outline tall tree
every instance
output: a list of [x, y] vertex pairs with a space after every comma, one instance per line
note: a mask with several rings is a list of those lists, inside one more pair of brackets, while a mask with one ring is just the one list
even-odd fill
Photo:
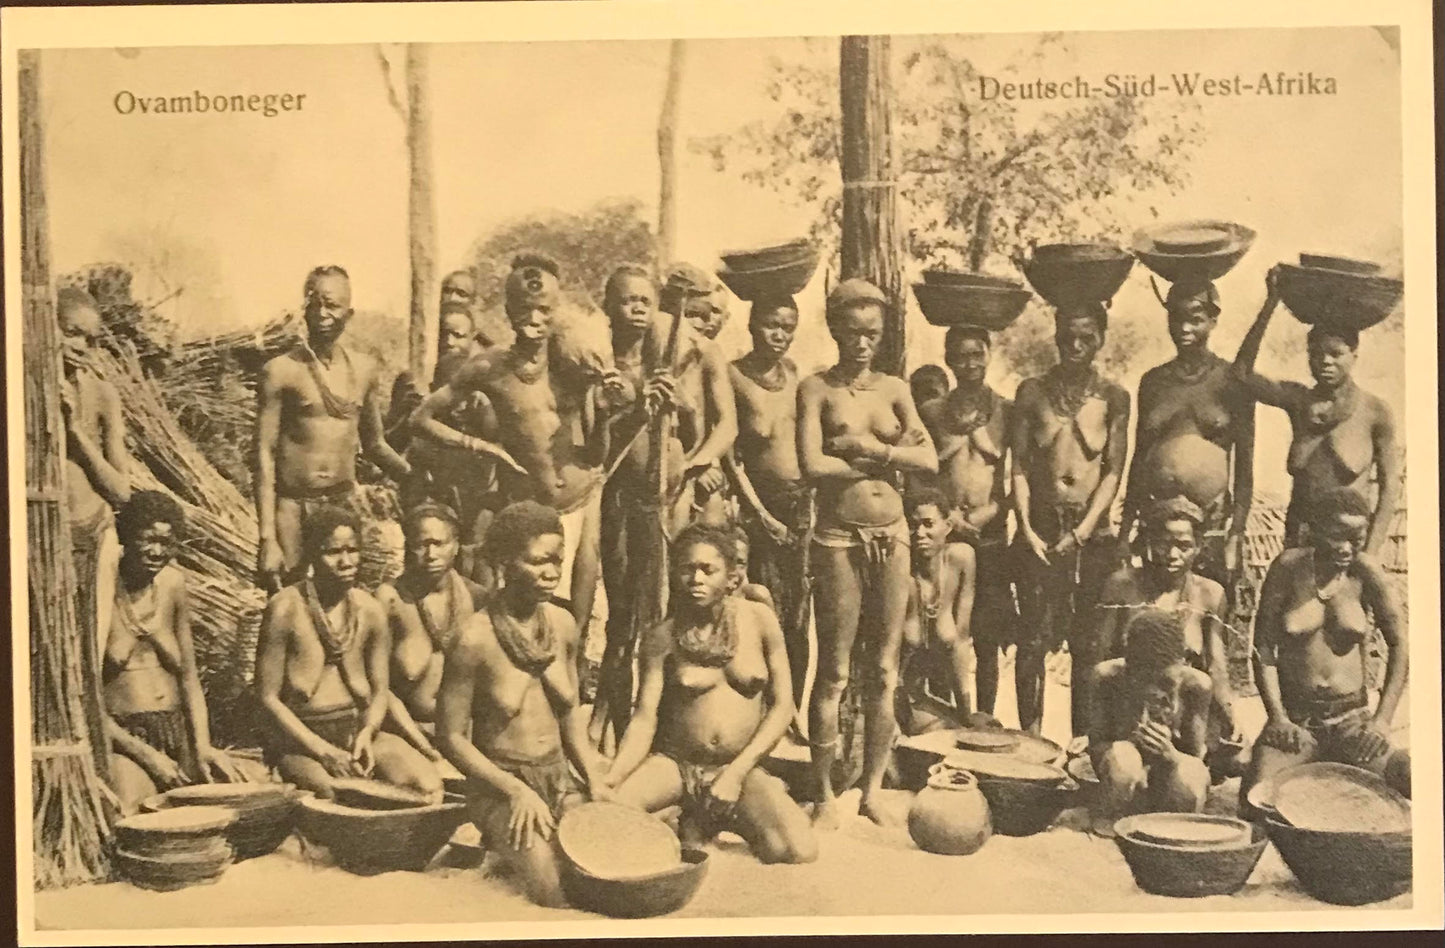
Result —
[[673, 39], [670, 44], [667, 76], [658, 127], [658, 147], [660, 176], [658, 246], [659, 266], [665, 267], [674, 261], [676, 234], [676, 135], [681, 83], [686, 55], [685, 40]]
[[897, 206], [891, 121], [892, 97], [889, 36], [848, 36], [841, 39], [839, 69], [839, 97], [841, 108], [841, 170], [842, 174], [841, 269], [843, 278], [864, 278], [883, 290], [890, 302], [875, 367], [900, 376], [904, 371], [906, 302], [904, 298], [901, 265], [902, 248], [897, 235]]

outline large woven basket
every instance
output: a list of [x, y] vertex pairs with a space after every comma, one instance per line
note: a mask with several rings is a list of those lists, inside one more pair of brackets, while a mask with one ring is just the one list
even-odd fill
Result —
[[811, 251], [802, 257], [779, 264], [743, 270], [735, 270], [726, 266], [717, 270], [717, 276], [739, 299], [750, 301], [771, 297], [796, 295], [807, 286], [816, 270], [820, 259], [815, 251]]
[[1033, 835], [1049, 828], [1063, 811], [1075, 799], [1077, 785], [1067, 777], [1052, 785], [1014, 779], [976, 774], [979, 788], [988, 801], [994, 830], [997, 834], [1019, 837]]
[[1268, 836], [1305, 891], [1317, 899], [1333, 904], [1352, 906], [1384, 901], [1409, 890], [1412, 883], [1412, 837], [1410, 832], [1380, 833], [1326, 832], [1296, 828], [1272, 815], [1265, 817]]
[[1357, 331], [1361, 331], [1379, 324], [1392, 313], [1403, 297], [1403, 282], [1397, 279], [1353, 272], [1280, 263], [1278, 288], [1281, 300], [1295, 317], [1306, 324]]
[[223, 845], [222, 849], [216, 852], [158, 857], [147, 856], [119, 849], [114, 853], [115, 865], [124, 879], [140, 887], [160, 891], [171, 891], [195, 885], [214, 883], [233, 862], [231, 847]]
[[1111, 300], [1129, 274], [1135, 258], [1114, 244], [1102, 243], [1064, 243], [1037, 246], [1031, 257], [1018, 262], [1029, 283], [1039, 295], [1056, 308]]
[[[1250, 228], [1229, 221], [1211, 220], [1195, 220], [1170, 224], [1140, 232], [1134, 238], [1132, 249], [1144, 265], [1167, 281], [1195, 280], [1214, 281], [1228, 273], [1249, 250], [1257, 234]], [[1198, 238], [1197, 243], [1190, 247], [1193, 238]]]
[[333, 801], [314, 798], [302, 799], [299, 827], [304, 838], [326, 848], [337, 865], [353, 873], [367, 875], [390, 871], [421, 871], [439, 852], [466, 817], [465, 803], [453, 797], [440, 804], [400, 810], [364, 810], [343, 806]]
[[780, 244], [748, 250], [732, 250], [721, 253], [720, 257], [727, 268], [735, 272], [753, 271], [791, 264], [817, 256], [817, 248], [808, 238], [800, 238]]
[[1115, 841], [1125, 860], [1137, 885], [1146, 892], [1173, 897], [1196, 897], [1233, 894], [1242, 888], [1252, 873], [1269, 841], [1262, 827], [1249, 824], [1243, 831], [1248, 834], [1244, 840], [1213, 848], [1199, 848], [1155, 843], [1140, 838], [1131, 831], [1130, 817], [1116, 823]]
[[[307, 795], [290, 784], [235, 784], [231, 785], [214, 785], [216, 801], [234, 809], [237, 818], [226, 831], [226, 836], [234, 850], [238, 862], [274, 852], [294, 829], [302, 798]], [[143, 801], [142, 808], [154, 812], [169, 809], [191, 808], [173, 790]]]
[[1007, 285], [926, 282], [913, 285], [913, 291], [926, 320], [935, 326], [975, 325], [993, 331], [1005, 329], [1021, 315], [1030, 298], [1030, 293], [1019, 284]]
[[114, 826], [117, 848], [144, 858], [199, 857], [229, 849], [225, 846], [227, 830], [236, 822], [238, 815], [233, 809], [217, 806], [197, 806], [165, 813], [145, 812], [122, 819]]

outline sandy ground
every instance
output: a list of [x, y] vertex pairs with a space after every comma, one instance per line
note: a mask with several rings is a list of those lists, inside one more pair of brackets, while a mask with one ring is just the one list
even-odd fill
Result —
[[[725, 836], [712, 846], [708, 874], [694, 900], [674, 917], [753, 917], [1116, 912], [1305, 911], [1331, 908], [1305, 894], [1272, 847], [1267, 849], [1246, 886], [1236, 895], [1187, 900], [1153, 896], [1138, 890], [1114, 842], [1086, 834], [1086, 811], [1068, 810], [1051, 830], [1028, 838], [995, 837], [971, 857], [938, 856], [917, 850], [901, 825], [912, 795], [890, 790], [887, 803], [901, 822], [898, 828], [885, 829], [852, 815], [838, 831], [821, 836], [818, 862], [800, 866], [761, 866], [738, 839]], [[424, 873], [395, 872], [371, 877], [354, 876], [329, 864], [324, 850], [304, 846], [294, 835], [275, 854], [234, 865], [216, 884], [169, 893], [148, 892], [122, 882], [37, 894], [36, 926], [43, 929], [164, 928], [427, 923], [586, 919], [585, 912], [534, 907], [490, 871], [490, 862], [472, 870], [444, 867], [441, 859]], [[1050, 710], [1044, 733], [1057, 740], [1066, 735], [1068, 695], [1055, 673], [1045, 704]], [[1210, 794], [1209, 812], [1232, 812], [1238, 781], [1227, 781]], [[1242, 701], [1239, 711], [1247, 733], [1256, 732], [1263, 718], [1257, 699]], [[1408, 909], [1409, 893], [1369, 908]], [[1017, 720], [1006, 697], [997, 710], [1006, 724]], [[845, 811], [856, 810], [856, 790], [841, 798]]]

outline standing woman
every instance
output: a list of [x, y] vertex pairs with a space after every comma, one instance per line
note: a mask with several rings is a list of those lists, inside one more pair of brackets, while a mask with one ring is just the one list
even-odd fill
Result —
[[814, 820], [825, 829], [838, 824], [832, 774], [839, 747], [839, 705], [848, 680], [855, 637], [861, 632], [870, 651], [866, 679], [864, 782], [859, 814], [883, 823], [877, 800], [896, 730], [894, 699], [898, 673], [898, 656], [910, 587], [909, 536], [897, 480], [903, 473], [936, 473], [938, 456], [920, 419], [906, 382], [873, 370], [872, 363], [882, 334], [887, 298], [877, 287], [857, 278], [842, 282], [829, 297], [825, 318], [839, 351], [839, 363], [799, 383], [797, 435], [801, 472], [816, 487], [818, 516], [813, 542], [814, 602], [819, 648], [818, 671], [810, 703], [812, 762], [821, 793]]
[[1232, 596], [1233, 578], [1240, 565], [1242, 544], [1253, 492], [1254, 412], [1250, 395], [1235, 383], [1230, 364], [1209, 349], [1209, 342], [1220, 312], [1218, 292], [1210, 281], [1179, 281], [1172, 285], [1164, 301], [1170, 334], [1177, 357], [1144, 373], [1138, 387], [1136, 450], [1127, 481], [1120, 538], [1127, 559], [1129, 537], [1142, 512], [1152, 501], [1184, 496], [1204, 513], [1195, 572], [1220, 584]]
[[1311, 327], [1307, 341], [1309, 369], [1316, 384], [1311, 388], [1296, 382], [1274, 380], [1254, 372], [1254, 364], [1270, 319], [1279, 301], [1277, 269], [1266, 275], [1267, 299], [1256, 320], [1242, 342], [1234, 364], [1234, 373], [1253, 399], [1287, 411], [1293, 433], [1286, 466], [1294, 481], [1286, 517], [1286, 546], [1297, 547], [1311, 543], [1307, 532], [1318, 498], [1337, 488], [1350, 488], [1367, 497], [1374, 496], [1363, 552], [1374, 557], [1384, 544], [1399, 497], [1401, 462], [1395, 447], [1395, 424], [1391, 410], [1380, 398], [1358, 387], [1351, 376], [1358, 353], [1359, 335], [1355, 330], [1322, 324]]

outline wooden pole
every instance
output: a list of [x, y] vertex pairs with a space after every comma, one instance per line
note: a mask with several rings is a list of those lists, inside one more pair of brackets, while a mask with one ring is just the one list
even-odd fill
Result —
[[840, 53], [840, 96], [842, 127], [841, 167], [843, 184], [841, 259], [843, 279], [864, 278], [881, 288], [891, 301], [875, 366], [879, 370], [902, 376], [906, 350], [905, 325], [906, 306], [902, 276], [891, 127], [890, 39], [886, 36], [843, 36]]
[[686, 46], [683, 39], [673, 39], [670, 46], [668, 70], [658, 127], [658, 148], [660, 171], [658, 247], [658, 269], [660, 273], [675, 260], [676, 227], [676, 197], [675, 193], [677, 116], [681, 81], [685, 62]]
[[429, 317], [435, 305], [435, 210], [428, 84], [429, 66], [429, 51], [426, 45], [413, 43], [407, 46], [406, 67], [407, 139], [410, 181], [409, 196], [409, 245], [411, 280], [409, 332], [409, 368], [413, 378], [423, 385], [428, 381], [434, 347], [428, 343], [429, 329], [434, 320]]
[[39, 52], [21, 50], [18, 59], [19, 164], [22, 228], [23, 319], [22, 338], [24, 405], [30, 655], [34, 874], [37, 887], [50, 888], [103, 879], [110, 871], [105, 847], [109, 832], [97, 767], [107, 748], [93, 746], [100, 715], [97, 696], [86, 692], [82, 667], [86, 654], [76, 613], [76, 586], [65, 490], [65, 431], [60, 406], [62, 368], [59, 330], [52, 302], [39, 83]]

